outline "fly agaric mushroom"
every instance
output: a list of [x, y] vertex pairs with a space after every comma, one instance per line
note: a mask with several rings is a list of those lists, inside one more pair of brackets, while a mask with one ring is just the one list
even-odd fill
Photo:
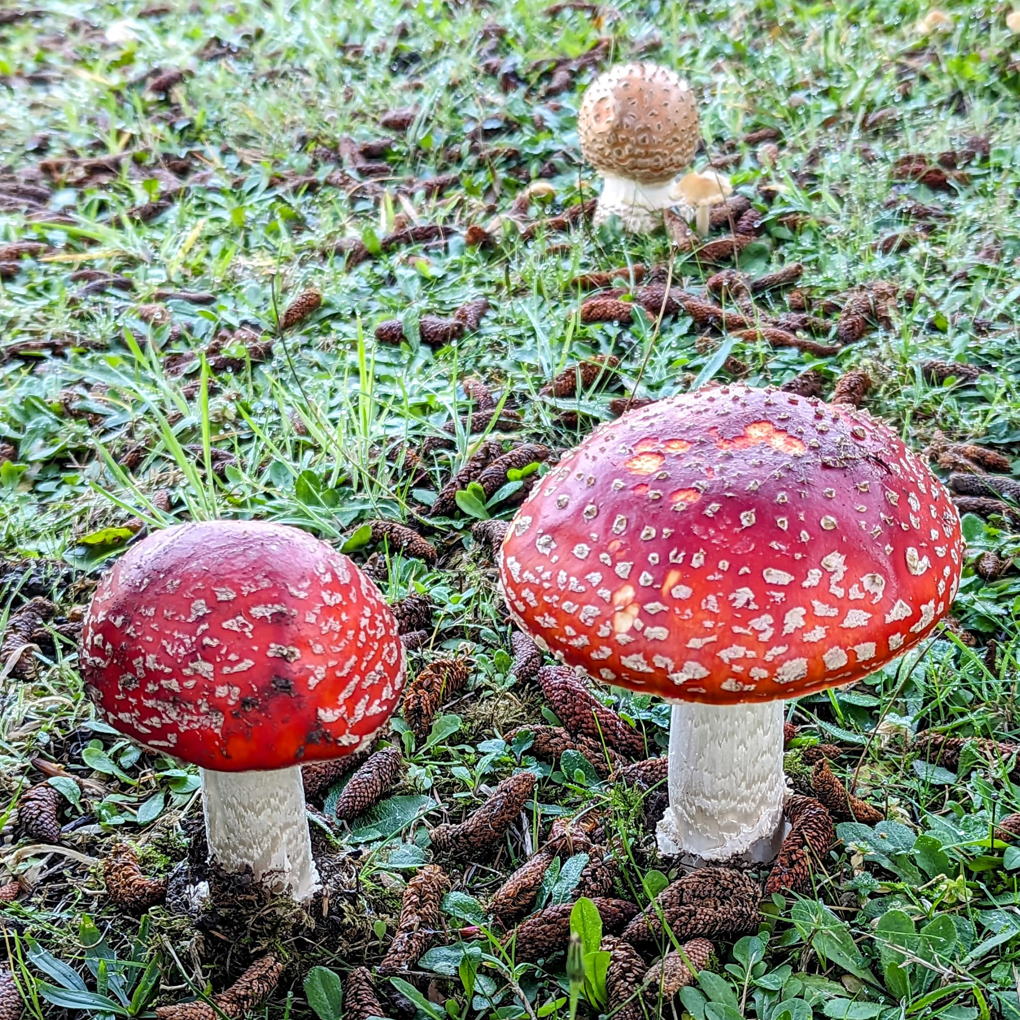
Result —
[[695, 219], [697, 232], [702, 236], [707, 235], [710, 227], [710, 211], [713, 206], [724, 202], [732, 193], [732, 185], [728, 178], [713, 170], [707, 170], [701, 173], [693, 172], [685, 175], [674, 185], [672, 193], [681, 205], [684, 218], [688, 220]]
[[368, 745], [393, 712], [403, 684], [404, 652], [396, 621], [377, 589], [343, 554], [296, 528], [262, 522], [214, 521], [172, 527], [154, 534], [130, 549], [104, 578], [93, 599], [84, 624], [80, 654], [84, 679], [111, 725], [146, 746], [202, 768], [206, 830], [211, 858], [229, 872], [251, 867], [255, 877], [303, 902], [318, 886], [305, 813], [301, 763], [347, 756]]
[[699, 142], [699, 122], [694, 94], [683, 80], [666, 68], [650, 63], [635, 63], [615, 67], [599, 76], [585, 92], [578, 115], [578, 131], [583, 155], [603, 179], [603, 188], [594, 217], [596, 227], [614, 214], [619, 217], [625, 230], [636, 232], [652, 231], [663, 222], [661, 210], [673, 204], [671, 189], [675, 175], [691, 163]]
[[732, 386], [676, 396], [631, 412], [594, 432], [543, 479], [518, 511], [501, 548], [501, 580], [512, 617], [559, 660], [609, 683], [673, 701], [668, 784], [670, 804], [659, 826], [660, 849], [707, 859], [773, 857], [780, 836], [783, 799], [783, 700], [854, 681], [874, 671], [920, 641], [949, 609], [960, 581], [962, 541], [959, 518], [943, 486], [887, 425], [848, 405], [831, 406], [790, 393]]

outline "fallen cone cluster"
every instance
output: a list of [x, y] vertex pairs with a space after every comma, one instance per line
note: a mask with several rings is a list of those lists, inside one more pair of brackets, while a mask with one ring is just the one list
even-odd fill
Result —
[[471, 674], [472, 663], [465, 659], [439, 659], [423, 668], [410, 682], [405, 689], [402, 705], [405, 720], [418, 740], [423, 741], [427, 738], [437, 711], [441, 704], [464, 689]]
[[450, 888], [450, 879], [438, 865], [427, 865], [409, 880], [404, 891], [398, 928], [388, 951], [378, 968], [379, 975], [399, 974], [413, 968], [420, 958], [443, 934], [441, 926], [441, 904], [443, 896]]
[[536, 780], [534, 772], [522, 771], [503, 780], [480, 807], [466, 820], [458, 824], [445, 823], [434, 827], [430, 835], [431, 845], [436, 852], [454, 857], [471, 858], [475, 855], [493, 850], [502, 844], [509, 829], [518, 818], [533, 796]]

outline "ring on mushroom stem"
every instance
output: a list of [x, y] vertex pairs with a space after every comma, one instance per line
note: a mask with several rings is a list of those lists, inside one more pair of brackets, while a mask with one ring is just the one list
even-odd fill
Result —
[[782, 768], [783, 700], [858, 680], [896, 658], [927, 635], [952, 604], [960, 581], [963, 544], [959, 518], [944, 486], [886, 424], [849, 405], [830, 405], [781, 391], [730, 386], [675, 396], [627, 413], [592, 433], [536, 485], [509, 528], [500, 553], [500, 579], [512, 618], [558, 659], [607, 683], [663, 697], [673, 703], [669, 759], [669, 806], [659, 826], [659, 849], [706, 859], [770, 859], [776, 853], [786, 786]]
[[346, 756], [370, 744], [396, 707], [404, 680], [404, 652], [396, 621], [374, 584], [338, 551], [299, 529], [264, 522], [212, 521], [170, 527], [133, 546], [104, 577], [89, 607], [81, 637], [80, 658], [83, 677], [110, 724], [144, 746], [199, 766], [203, 777], [205, 821], [210, 857], [229, 872], [251, 868], [255, 877], [303, 902], [318, 888], [306, 816], [300, 764]]
[[626, 231], [649, 232], [662, 225], [662, 209], [673, 204], [673, 177], [691, 163], [700, 140], [698, 115], [694, 94], [674, 72], [649, 62], [616, 66], [599, 76], [584, 93], [578, 117], [578, 132], [583, 155], [604, 180], [594, 219], [596, 227], [615, 214]]

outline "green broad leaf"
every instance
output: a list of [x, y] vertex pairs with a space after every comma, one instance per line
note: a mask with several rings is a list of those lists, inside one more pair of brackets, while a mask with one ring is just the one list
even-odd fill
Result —
[[805, 900], [795, 902], [791, 909], [791, 920], [804, 941], [809, 944], [822, 959], [833, 963], [859, 979], [873, 985], [879, 983], [870, 971], [847, 926], [826, 906], [817, 900]]
[[598, 775], [594, 767], [582, 753], [569, 749], [562, 753], [560, 763], [564, 775], [577, 782], [577, 774], [580, 773], [582, 786], [596, 786], [600, 781]]
[[915, 760], [912, 764], [913, 771], [922, 781], [931, 785], [946, 786], [957, 784], [958, 778], [956, 774], [940, 766], [919, 760]]
[[689, 390], [692, 392], [705, 386], [713, 379], [731, 353], [737, 342], [737, 338], [733, 336], [727, 336], [703, 367], [690, 385]]
[[1007, 870], [1017, 870], [1020, 866], [1020, 847], [1012, 846], [1006, 849], [1003, 856], [1003, 867]]
[[362, 242], [371, 254], [377, 257], [382, 254], [382, 247], [377, 234], [371, 226], [366, 224], [361, 231], [361, 238]]
[[580, 897], [573, 906], [570, 917], [570, 932], [579, 935], [586, 956], [600, 951], [602, 932], [602, 919], [595, 904], [588, 897]]
[[879, 1015], [887, 1007], [877, 1003], [856, 1002], [843, 998], [838, 998], [827, 1001], [824, 1006], [824, 1015], [832, 1020], [872, 1020]]
[[130, 539], [136, 533], [130, 529], [123, 527], [107, 527], [91, 533], [78, 539], [78, 543], [89, 546], [107, 546], [118, 545]]
[[480, 500], [473, 494], [466, 490], [459, 490], [455, 495], [455, 501], [458, 507], [463, 513], [480, 520], [486, 520], [490, 518], [490, 514], [486, 508], [484, 502]]
[[551, 891], [551, 905], [558, 905], [569, 901], [571, 894], [579, 882], [584, 868], [589, 863], [589, 855], [585, 853], [580, 853], [573, 856], [563, 864], [556, 882]]
[[699, 973], [698, 983], [700, 988], [706, 995], [711, 1003], [722, 1004], [737, 1009], [738, 1005], [737, 995], [731, 984], [720, 975], [705, 969]]
[[696, 988], [690, 985], [681, 989], [679, 995], [684, 1008], [697, 1020], [706, 1020], [707, 1014], [708, 1001], [704, 994]]
[[801, 998], [783, 1000], [775, 1007], [772, 1017], [776, 1020], [812, 1020], [813, 1012], [809, 1004]]
[[465, 957], [465, 943], [458, 943], [454, 945], [434, 947], [426, 952], [419, 961], [420, 967], [434, 972], [446, 977], [451, 977], [457, 974], [461, 964]]
[[425, 749], [435, 746], [459, 731], [462, 725], [462, 718], [456, 714], [440, 715], [433, 724], [425, 744]]
[[341, 547], [340, 551], [347, 554], [357, 550], [367, 545], [371, 540], [372, 529], [370, 525], [364, 524], [352, 533], [345, 541]]
[[438, 1007], [423, 996], [413, 985], [398, 977], [391, 977], [390, 982], [399, 992], [407, 998], [429, 1017], [435, 1020], [445, 1020], [445, 1014]]
[[159, 817], [163, 810], [165, 805], [165, 795], [163, 791], [158, 791], [140, 804], [136, 813], [136, 822], [140, 825], [145, 825], [154, 821]]
[[78, 784], [73, 778], [66, 776], [58, 776], [47, 779], [47, 783], [56, 789], [77, 809], [79, 813], [83, 812], [80, 798], [81, 794], [81, 790]]
[[915, 925], [912, 919], [903, 910], [890, 910], [881, 917], [876, 928], [874, 937], [879, 949], [879, 954], [886, 985], [892, 995], [899, 999], [909, 996], [911, 988], [910, 975], [911, 965], [906, 962], [907, 954], [915, 955], [918, 943]]
[[400, 843], [395, 846], [380, 860], [380, 867], [398, 869], [423, 867], [428, 862], [426, 854], [422, 848], [413, 843]]
[[642, 882], [646, 895], [653, 900], [669, 885], [669, 879], [665, 874], [657, 870], [653, 869], [645, 873]]
[[309, 1005], [320, 1020], [343, 1020], [342, 1006], [343, 994], [342, 981], [334, 971], [322, 966], [315, 966], [308, 973], [303, 984], [305, 995]]
[[59, 987], [44, 981], [38, 981], [36, 987], [41, 995], [46, 1001], [63, 1008], [77, 1010], [100, 1010], [118, 1016], [129, 1016], [127, 1008], [107, 996], [83, 989], [68, 989]]
[[608, 997], [606, 987], [608, 970], [611, 962], [611, 953], [601, 950], [594, 953], [586, 954], [584, 958], [586, 995], [593, 1004], [604, 1007]]
[[485, 503], [486, 509], [498, 506], [498, 504], [512, 495], [521, 488], [523, 483], [519, 481], [508, 481], [495, 492]]
[[507, 471], [507, 477], [508, 481], [520, 481], [539, 470], [540, 465], [537, 461], [528, 464], [519, 469], [512, 468]]
[[935, 918], [921, 929], [918, 935], [920, 954], [929, 959], [935, 959], [943, 961], [950, 961], [958, 950], [957, 942], [956, 925], [950, 916], [943, 914]]
[[86, 991], [87, 987], [80, 975], [67, 964], [40, 947], [34, 939], [28, 938], [26, 942], [28, 959], [37, 969], [60, 984], [63, 989], [75, 991]]
[[912, 853], [918, 865], [925, 873], [929, 879], [944, 875], [951, 878], [957, 870], [947, 853], [943, 850], [940, 840], [934, 835], [926, 834], [918, 837], [915, 842]]
[[442, 909], [448, 914], [472, 925], [484, 925], [486, 918], [486, 914], [479, 901], [464, 892], [452, 891], [444, 895], [442, 902]]
[[122, 781], [134, 786], [137, 782], [126, 774], [109, 756], [105, 751], [98, 747], [90, 745], [82, 749], [82, 759], [87, 766], [95, 771], [105, 775], [114, 775]]
[[369, 842], [392, 837], [405, 829], [429, 810], [435, 807], [434, 801], [426, 795], [398, 795], [382, 801], [371, 808], [360, 817], [358, 827], [353, 829], [346, 837], [348, 842], [357, 843]]
[[717, 1003], [709, 1002], [705, 1009], [705, 1014], [706, 1020], [745, 1020], [740, 1011], [735, 1007], [727, 1003]]

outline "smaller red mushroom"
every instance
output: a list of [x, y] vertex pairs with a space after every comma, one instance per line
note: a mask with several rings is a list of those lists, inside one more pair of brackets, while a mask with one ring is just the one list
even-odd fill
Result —
[[209, 855], [229, 872], [251, 868], [255, 877], [303, 902], [318, 886], [305, 813], [301, 763], [342, 757], [368, 746], [393, 713], [404, 682], [404, 652], [397, 624], [375, 585], [338, 551], [299, 529], [262, 522], [213, 521], [173, 527], [154, 534], [130, 549], [104, 578], [89, 608], [82, 633], [80, 661], [91, 694], [113, 726], [146, 747], [201, 766]]

